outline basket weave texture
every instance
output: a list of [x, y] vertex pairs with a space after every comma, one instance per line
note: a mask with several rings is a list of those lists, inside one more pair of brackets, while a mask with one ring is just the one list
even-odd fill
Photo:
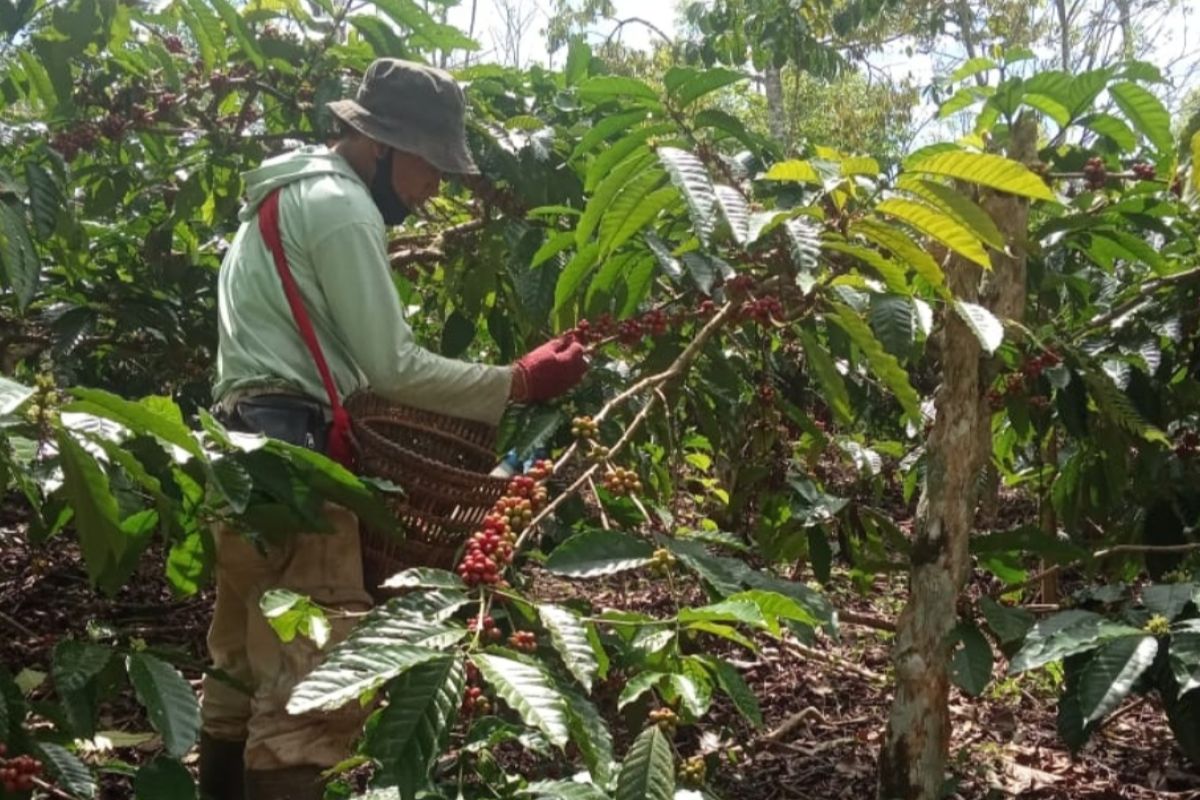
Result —
[[362, 533], [364, 577], [368, 590], [374, 592], [384, 580], [403, 569], [420, 566], [453, 569], [464, 540], [481, 527], [483, 519], [504, 494], [508, 481], [489, 474], [496, 464], [495, 445], [497, 430], [494, 426], [393, 403], [366, 391], [349, 396], [344, 404], [351, 417], [359, 471], [366, 476], [387, 480], [403, 489], [403, 494], [388, 495], [385, 502], [397, 517], [407, 537], [400, 539], [364, 526]]

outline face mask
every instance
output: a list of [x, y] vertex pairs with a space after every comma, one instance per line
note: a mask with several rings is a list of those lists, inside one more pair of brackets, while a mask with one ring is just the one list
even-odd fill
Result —
[[375, 172], [370, 188], [372, 198], [380, 212], [386, 225], [393, 226], [401, 224], [410, 213], [408, 208], [395, 190], [392, 181], [392, 159], [393, 151], [389, 148], [386, 154], [377, 160]]

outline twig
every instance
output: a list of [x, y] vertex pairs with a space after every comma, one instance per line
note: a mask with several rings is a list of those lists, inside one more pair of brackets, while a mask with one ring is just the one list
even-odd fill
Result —
[[34, 785], [51, 796], [57, 798], [61, 798], [64, 800], [74, 800], [74, 796], [66, 793], [54, 785], [38, 777], [34, 777], [33, 780]]
[[765, 734], [762, 739], [769, 741], [777, 741], [798, 727], [811, 717], [818, 720], [823, 724], [828, 724], [827, 720], [821, 712], [813, 706], [808, 706], [792, 715], [781, 723], [774, 729]]
[[784, 646], [797, 656], [818, 660], [830, 665], [849, 672], [875, 684], [883, 685], [889, 682], [885, 676], [861, 666], [839, 656], [812, 648], [797, 642], [789, 642]]
[[895, 632], [896, 626], [894, 622], [889, 620], [849, 611], [843, 611], [839, 610], [837, 615], [839, 623], [851, 624], [883, 631], [891, 632]]
[[32, 638], [37, 638], [38, 634], [14, 618], [3, 612], [0, 612], [0, 619], [17, 630]]
[[1022, 583], [1015, 586], [1002, 586], [992, 590], [989, 594], [994, 596], [1022, 590], [1037, 584], [1048, 576], [1056, 574], [1068, 568], [1076, 566], [1087, 561], [1092, 561], [1119, 554], [1156, 553], [1186, 553], [1200, 550], [1200, 543], [1193, 542], [1179, 545], [1117, 545], [1094, 552], [1086, 559], [1077, 559], [1068, 563], [1059, 564], [1034, 574]]
[[639, 17], [631, 17], [625, 19], [619, 20], [618, 23], [609, 34], [604, 43], [606, 45], [610, 44], [618, 32], [620, 32], [626, 25], [633, 24], [639, 24], [644, 26], [660, 37], [670, 46], [674, 47], [674, 41], [668, 36], [658, 27], [652, 23]]
[[[594, 418], [597, 423], [601, 422], [617, 408], [631, 398], [646, 390], [666, 383], [684, 373], [690, 366], [706, 343], [723, 325], [736, 308], [733, 304], [726, 304], [696, 335], [693, 340], [666, 370], [643, 379], [609, 401]], [[533, 531], [563, 503], [589, 481], [599, 468], [599, 463], [590, 466], [569, 486], [556, 497], [527, 524], [514, 545], [514, 551], [519, 552]], [[621, 438], [609, 451], [610, 458], [619, 454], [629, 443], [656, 403], [659, 396], [654, 395], [630, 422]], [[558, 473], [578, 451], [578, 443], [573, 443], [554, 465], [553, 472]]]
[[611, 529], [610, 523], [599, 497], [598, 491], [592, 476], [588, 475], [587, 481], [590, 489], [593, 495], [596, 499], [601, 521], [602, 528], [607, 531]]
[[1084, 329], [1084, 334], [1095, 328], [1102, 327], [1134, 310], [1158, 290], [1173, 285], [1200, 278], [1200, 266], [1160, 278], [1145, 282], [1139, 289], [1135, 297], [1118, 305], [1109, 311], [1093, 318]]

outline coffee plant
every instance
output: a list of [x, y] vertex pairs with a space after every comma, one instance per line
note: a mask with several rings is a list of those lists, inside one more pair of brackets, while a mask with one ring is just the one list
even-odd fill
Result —
[[[1013, 674], [1063, 662], [1060, 735], [1075, 750], [1131, 694], [1158, 697], [1182, 752], [1200, 762], [1200, 586], [1197, 582], [1197, 277], [1198, 138], [1176, 143], [1153, 66], [1131, 61], [1076, 74], [1035, 70], [1019, 52], [971, 59], [953, 75], [941, 113], [970, 116], [972, 132], [887, 161], [810, 141], [786, 148], [738, 119], [746, 58], [725, 31], [683, 63], [644, 79], [616, 72], [576, 38], [561, 71], [474, 63], [457, 71], [470, 102], [469, 140], [484, 175], [455, 183], [389, 243], [398, 289], [425, 344], [447, 356], [506, 362], [551, 335], [568, 333], [590, 349], [594, 369], [582, 388], [560, 404], [510, 409], [499, 446], [527, 464], [448, 570], [413, 567], [387, 580], [393, 597], [364, 615], [346, 641], [329, 645], [331, 610], [284, 590], [264, 593], [260, 608], [282, 638], [308, 637], [328, 654], [289, 699], [294, 714], [367, 703], [373, 710], [353, 757], [332, 771], [335, 796], [631, 799], [715, 797], [714, 778], [733, 765], [694, 731], [718, 703], [758, 728], [764, 714], [733, 654], [838, 636], [840, 612], [820, 588], [844, 577], [866, 592], [876, 576], [938, 561], [888, 511], [941, 481], [957, 333], [968, 334], [979, 376], [966, 387], [967, 407], [981, 410], [986, 457], [971, 493], [970, 569], [989, 587], [952, 606], [941, 659], [968, 696], [985, 692], [999, 652]], [[262, 543], [322, 526], [321, 505], [333, 500], [382, 530], [396, 528], [381, 500], [399, 487], [354, 475], [315, 452], [225, 430], [206, 410], [214, 350], [215, 272], [237, 222], [243, 171], [290, 145], [325, 142], [334, 132], [324, 102], [351, 94], [361, 71], [378, 55], [438, 61], [477, 48], [467, 36], [409, 0], [363, 3], [178, 0], [154, 6], [77, 0], [1, 6], [0, 85], [6, 104], [0, 136], [0, 257], [5, 289], [0, 320], [0, 474], [27, 514], [30, 543], [49, 550], [73, 538], [95, 589], [116, 595], [146, 558], [162, 553], [167, 583], [182, 596], [199, 592], [211, 568], [213, 524], [230, 524]], [[194, 796], [184, 759], [198, 736], [199, 714], [182, 654], [98, 630], [88, 639], [59, 640], [33, 702], [29, 671], [0, 669], [0, 793], [96, 797], [98, 781], [79, 744], [95, 736], [100, 704], [131, 693], [160, 738], [163, 752], [142, 764], [103, 767], [130, 778], [137, 797]], [[627, 574], [653, 576], [668, 601], [652, 613], [596, 606], [584, 596], [547, 601], [539, 589], [548, 577], [580, 589]], [[1033, 497], [1037, 523], [1004, 528], [988, 510], [1001, 486]], [[869, 11], [855, 3], [820, 23], [844, 33]], [[1040, 619], [1019, 606], [1036, 589], [1056, 610]], [[840, 56], [823, 48], [818, 61], [840, 69]]]

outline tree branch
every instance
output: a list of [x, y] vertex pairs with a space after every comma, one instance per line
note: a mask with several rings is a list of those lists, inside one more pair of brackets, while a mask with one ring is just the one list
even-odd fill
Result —
[[1077, 339], [1085, 335], [1093, 329], [1105, 326], [1117, 319], [1133, 312], [1153, 294], [1159, 290], [1200, 278], [1200, 266], [1188, 270], [1148, 281], [1141, 286], [1134, 297], [1116, 306], [1109, 311], [1095, 317], [1090, 321]]
[[1177, 545], [1135, 545], [1131, 544], [1117, 545], [1096, 551], [1086, 559], [1079, 559], [1054, 566], [1036, 573], [1017, 586], [1002, 586], [989, 592], [990, 596], [995, 596], [1025, 589], [1038, 584], [1047, 577], [1057, 574], [1069, 568], [1077, 566], [1087, 561], [1093, 561], [1119, 554], [1172, 553], [1184, 553], [1200, 551], [1200, 543], [1194, 542]]

